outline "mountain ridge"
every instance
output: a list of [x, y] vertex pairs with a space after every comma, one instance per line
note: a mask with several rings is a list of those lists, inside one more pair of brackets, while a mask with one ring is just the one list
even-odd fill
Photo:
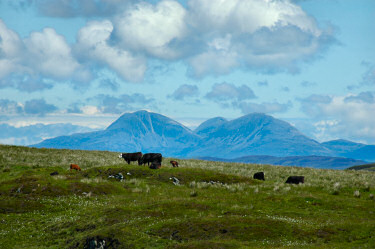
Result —
[[[104, 130], [87, 133], [81, 133], [49, 139], [32, 146], [37, 147], [95, 150], [103, 150], [127, 152], [141, 151], [145, 153], [150, 152], [159, 152], [166, 156], [185, 158], [212, 157], [227, 159], [259, 155], [266, 155], [278, 157], [297, 156], [325, 156], [335, 157], [350, 153], [354, 153], [359, 149], [367, 148], [374, 149], [366, 145], [344, 140], [334, 140], [321, 143], [306, 136], [293, 126], [287, 122], [262, 113], [253, 113], [231, 120], [220, 117], [209, 119], [201, 124], [194, 131], [174, 120], [160, 114], [146, 111], [138, 111], [131, 113], [126, 113], [122, 115]], [[355, 159], [361, 160], [363, 155], [359, 154]]]

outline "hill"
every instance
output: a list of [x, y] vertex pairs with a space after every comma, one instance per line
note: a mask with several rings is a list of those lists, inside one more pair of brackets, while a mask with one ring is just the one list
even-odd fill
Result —
[[348, 168], [348, 170], [362, 170], [375, 171], [375, 163], [370, 163], [372, 164], [366, 164], [354, 166]]
[[210, 157], [201, 157], [198, 159], [215, 161], [232, 162], [250, 163], [261, 164], [279, 165], [286, 166], [294, 166], [309, 167], [325, 169], [346, 169], [346, 168], [367, 163], [363, 161], [348, 158], [340, 157], [336, 157], [314, 156], [301, 156], [279, 157], [269, 156], [263, 155], [258, 156], [248, 156], [230, 159], [226, 159]]
[[[164, 159], [161, 170], [154, 170], [134, 164], [127, 165], [112, 152], [30, 148], [13, 146], [0, 146], [0, 229], [1, 233], [0, 248], [92, 248], [96, 243], [96, 248], [105, 244], [105, 248], [307, 248], [375, 248], [375, 215], [373, 211], [375, 188], [375, 172], [324, 170], [305, 168], [236, 163], [213, 162], [196, 160], [179, 160], [180, 168], [173, 168], [168, 164], [169, 158]], [[284, 184], [289, 175], [305, 175], [305, 183], [300, 185]], [[252, 180], [253, 174], [259, 171], [265, 172], [265, 181]], [[68, 171], [68, 165], [73, 162], [79, 164], [83, 171]], [[109, 177], [121, 173], [125, 179], [121, 181]], [[172, 177], [179, 179], [179, 185], [172, 184]], [[59, 173], [51, 176], [52, 171]]]

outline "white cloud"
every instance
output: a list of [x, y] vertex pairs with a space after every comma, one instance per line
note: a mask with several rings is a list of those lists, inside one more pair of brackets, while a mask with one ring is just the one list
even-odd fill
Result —
[[109, 66], [111, 68], [126, 80], [135, 81], [140, 81], [143, 77], [146, 67], [146, 63], [143, 58], [134, 56], [128, 51], [111, 46], [108, 44], [110, 36], [113, 30], [113, 26], [111, 22], [107, 20], [102, 21], [91, 21], [78, 32], [76, 50], [81, 57], [85, 57], [91, 60], [97, 61], [100, 64]]
[[137, 51], [141, 51], [149, 54], [149, 55], [164, 59], [172, 59], [178, 57], [179, 53], [178, 49], [174, 49], [170, 44], [172, 42], [183, 38], [186, 34], [186, 20], [185, 22], [186, 11], [183, 6], [176, 1], [168, 0], [163, 0], [154, 5], [149, 3], [143, 2], [136, 5], [132, 8], [128, 10], [122, 15], [117, 17], [114, 22], [116, 35], [120, 40], [119, 43], [126, 48], [130, 48]]
[[198, 29], [202, 29], [208, 32], [214, 31], [214, 32], [238, 34], [247, 33], [252, 33], [262, 27], [266, 27], [270, 28], [279, 25], [294, 25], [307, 32], [319, 35], [320, 31], [316, 26], [314, 19], [308, 16], [299, 6], [294, 4], [289, 1], [240, 0], [190, 0], [188, 4], [190, 8], [190, 22]]
[[366, 92], [367, 93], [351, 94], [344, 96], [327, 96], [313, 95], [305, 99], [301, 100], [302, 104], [306, 106], [309, 105], [315, 107], [310, 109], [302, 108], [305, 113], [309, 114], [312, 119], [315, 120], [315, 127], [317, 128], [315, 136], [322, 140], [327, 140], [333, 137], [338, 138], [337, 137], [355, 140], [362, 139], [362, 141], [375, 143], [375, 102], [373, 99], [374, 96], [368, 96], [372, 93]]
[[[308, 61], [317, 58], [319, 54], [334, 41], [332, 32], [320, 29], [317, 25], [315, 19], [304, 12], [302, 8], [288, 0], [271, 1], [257, 0], [188, 0], [186, 8], [176, 0], [146, 1], [128, 1], [120, 3], [116, 0], [97, 1], [89, 0], [83, 2], [54, 0], [43, 7], [44, 0], [36, 0], [36, 5], [45, 15], [63, 17], [86, 16], [107, 16], [109, 20], [90, 21], [77, 33], [77, 42], [73, 47], [74, 53], [64, 37], [51, 28], [32, 33], [24, 41], [14, 32], [10, 30], [0, 20], [0, 77], [3, 78], [15, 72], [30, 75], [37, 74], [48, 78], [60, 80], [73, 79], [88, 82], [91, 73], [107, 67], [114, 71], [126, 81], [142, 81], [147, 67], [148, 59], [175, 62], [182, 61], [188, 65], [190, 75], [200, 77], [210, 74], [227, 74], [238, 68], [245, 68], [266, 73], [270, 72], [287, 71], [293, 73], [298, 72], [301, 61]], [[86, 13], [80, 9], [85, 6]]]
[[79, 69], [80, 66], [78, 62], [73, 58], [70, 47], [63, 36], [57, 34], [55, 30], [51, 28], [46, 28], [41, 32], [35, 32], [31, 33], [29, 37], [25, 40], [25, 44], [28, 54], [26, 60], [28, 60], [29, 67], [32, 67], [42, 74], [56, 78], [67, 78], [73, 75], [75, 71]]
[[269, 102], [256, 103], [246, 102], [241, 102], [237, 104], [237, 107], [245, 114], [256, 112], [259, 113], [266, 113], [270, 114], [275, 113], [279, 113], [286, 112], [292, 105], [291, 101], [287, 103]]
[[[39, 75], [52, 79], [62, 80], [71, 79], [88, 80], [88, 74], [77, 61], [72, 54], [71, 48], [67, 43], [64, 36], [57, 34], [55, 30], [51, 28], [46, 28], [39, 32], [33, 32], [26, 38], [22, 40], [15, 32], [7, 28], [1, 19], [0, 22], [0, 80], [12, 75], [23, 75], [35, 78]], [[28, 88], [19, 84], [13, 84], [9, 83], [8, 86], [15, 86], [18, 88]], [[27, 84], [28, 80], [23, 82]]]
[[199, 92], [198, 88], [196, 85], [192, 85], [184, 84], [179, 87], [170, 95], [167, 96], [176, 100], [184, 100], [185, 98], [194, 97], [198, 96]]
[[224, 82], [222, 83], [218, 83], [214, 84], [211, 91], [206, 94], [206, 98], [216, 101], [221, 102], [229, 100], [238, 101], [256, 98], [256, 97], [252, 89], [245, 85], [240, 86], [238, 87], [233, 84], [232, 84]]

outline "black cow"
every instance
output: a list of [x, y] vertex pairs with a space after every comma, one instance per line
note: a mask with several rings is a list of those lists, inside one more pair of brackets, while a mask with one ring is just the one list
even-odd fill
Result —
[[151, 169], [160, 169], [161, 167], [161, 163], [157, 162], [152, 162], [150, 166], [148, 167]]
[[159, 153], [147, 153], [143, 155], [140, 161], [140, 164], [146, 164], [146, 162], [149, 167], [149, 163], [155, 162], [161, 164], [162, 160], [162, 155]]
[[265, 180], [264, 176], [264, 172], [258, 172], [254, 174], [253, 178], [259, 180], [263, 180], [264, 181]]
[[295, 184], [304, 183], [304, 176], [289, 176], [286, 182], [285, 183], [291, 184]]
[[137, 152], [133, 153], [121, 153], [119, 156], [119, 158], [123, 158], [129, 165], [131, 161], [138, 161], [138, 165], [141, 165], [140, 161], [142, 157], [142, 152]]

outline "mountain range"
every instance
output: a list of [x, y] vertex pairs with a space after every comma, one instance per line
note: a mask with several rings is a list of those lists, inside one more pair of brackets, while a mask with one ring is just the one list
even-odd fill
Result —
[[[80, 133], [67, 136], [62, 136], [45, 140], [33, 147], [81, 149], [88, 150], [104, 150], [124, 152], [141, 151], [145, 153], [150, 152], [159, 152], [166, 156], [182, 158], [212, 157], [226, 159], [230, 159], [256, 155], [261, 156], [265, 155], [276, 157], [314, 156], [331, 157], [347, 157], [362, 160], [375, 161], [375, 146], [362, 144], [344, 140], [336, 140], [320, 143], [304, 135], [289, 123], [261, 113], [252, 113], [230, 121], [220, 117], [213, 118], [204, 122], [193, 131], [181, 124], [165, 116], [156, 113], [145, 111], [138, 111], [124, 114], [104, 130], [86, 133]], [[354, 162], [350, 166], [363, 164], [363, 161]]]

